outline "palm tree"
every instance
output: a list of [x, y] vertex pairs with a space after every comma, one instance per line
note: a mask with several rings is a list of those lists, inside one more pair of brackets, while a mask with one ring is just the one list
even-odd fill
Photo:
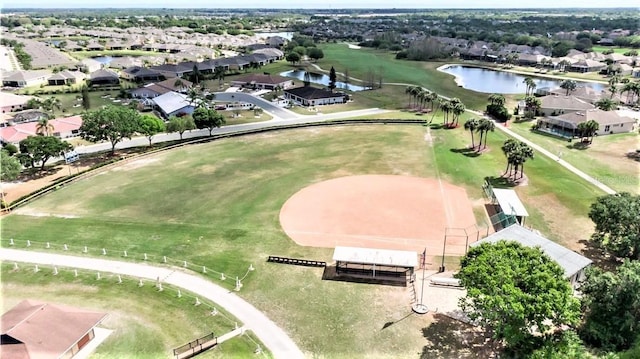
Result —
[[[534, 158], [534, 154], [533, 149], [523, 142], [520, 142], [518, 147], [517, 154], [516, 158], [518, 163], [520, 166], [520, 176], [519, 178], [523, 178], [524, 164], [527, 160], [528, 159], [532, 159]], [[517, 173], [517, 165], [516, 167], [516, 175]]]
[[609, 98], [603, 98], [594, 103], [596, 107], [604, 111], [610, 111], [616, 108], [617, 102]]
[[457, 127], [458, 125], [459, 116], [463, 114], [466, 110], [466, 109], [465, 105], [461, 102], [461, 100], [457, 98], [453, 98], [451, 101], [452, 108], [451, 110], [453, 117], [451, 125], [451, 127]]
[[490, 95], [488, 99], [492, 105], [504, 106], [506, 100], [504, 96], [505, 95], [493, 93], [495, 94]]
[[567, 72], [566, 67], [571, 65], [571, 64], [568, 60], [564, 59], [558, 63], [559, 67], [559, 70], [562, 72]]
[[562, 82], [559, 87], [566, 90], [566, 96], [568, 96], [570, 92], [574, 91], [576, 89], [577, 85], [576, 81], [568, 79], [563, 81]]
[[609, 79], [608, 84], [609, 82], [610, 99], [612, 99], [614, 95], [618, 92], [618, 88], [617, 85], [620, 81], [620, 76], [618, 75], [614, 75]]
[[507, 159], [507, 167], [505, 170], [505, 176], [509, 171], [509, 176], [511, 175], [510, 170], [512, 170], [512, 164], [513, 166], [512, 159], [512, 154], [514, 151], [518, 146], [518, 141], [510, 138], [511, 139], [507, 139], [501, 147], [501, 149]]
[[189, 88], [187, 92], [187, 97], [189, 101], [190, 105], [200, 106], [203, 102], [203, 97], [201, 92], [200, 89], [194, 86], [194, 87]]
[[627, 94], [626, 99], [626, 103], [628, 104], [632, 103], [630, 101], [630, 95], [633, 95], [634, 91], [634, 87], [638, 85], [637, 83], [630, 82], [626, 82], [620, 92], [621, 95], [626, 92]]
[[599, 128], [599, 125], [597, 121], [593, 120], [589, 120], [585, 122], [583, 122], [578, 124], [577, 128], [581, 138], [584, 139], [584, 138], [588, 138], [588, 143], [591, 144], [593, 140], [594, 135], [596, 134]]
[[431, 105], [431, 110], [433, 113], [434, 109], [434, 106], [437, 104], [439, 97], [436, 92], [430, 92], [428, 97], [428, 101]]
[[449, 113], [452, 111], [453, 107], [453, 106], [450, 100], [445, 100], [441, 103], [440, 107], [442, 110], [444, 114], [444, 118], [443, 125], [446, 126], [448, 125], [448, 121]]
[[38, 135], [47, 136], [51, 136], [54, 132], [55, 128], [54, 128], [53, 124], [50, 123], [50, 119], [45, 117], [46, 118], [41, 118], [38, 122], [36, 126], [36, 134]]
[[[533, 89], [535, 89], [536, 85], [532, 77], [528, 76], [524, 78], [523, 82], [526, 86], [525, 96], [533, 95]], [[531, 91], [531, 95], [530, 93]]]
[[56, 97], [50, 97], [40, 103], [42, 108], [47, 114], [50, 118], [54, 118], [54, 111], [57, 109], [61, 109], [61, 101]]
[[530, 119], [534, 117], [536, 112], [540, 109], [541, 105], [541, 103], [539, 99], [533, 96], [527, 96], [525, 99], [525, 105], [526, 117]]
[[[484, 133], [484, 142], [483, 149], [487, 148], [486, 147], [486, 143], [488, 138], [488, 133], [490, 132], [494, 132], [495, 130], [495, 124], [492, 120], [484, 118], [480, 121], [480, 127], [482, 130], [483, 135]], [[482, 138], [481, 141], [482, 143]]]
[[474, 134], [479, 125], [479, 121], [474, 118], [472, 118], [467, 120], [464, 124], [464, 128], [470, 132], [472, 141], [472, 149], [475, 149]]

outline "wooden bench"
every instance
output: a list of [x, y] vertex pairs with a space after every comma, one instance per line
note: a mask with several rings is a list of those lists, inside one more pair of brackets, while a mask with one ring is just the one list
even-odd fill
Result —
[[326, 262], [322, 261], [309, 260], [284, 257], [274, 256], [269, 256], [267, 261], [270, 262], [285, 264], [305, 266], [312, 267], [326, 267]]

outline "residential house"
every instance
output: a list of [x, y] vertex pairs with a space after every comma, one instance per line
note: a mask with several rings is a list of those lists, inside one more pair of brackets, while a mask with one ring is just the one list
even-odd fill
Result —
[[[30, 136], [36, 136], [38, 123], [37, 121], [22, 122], [18, 123], [14, 117], [15, 123], [10, 123], [10, 126], [0, 128], [0, 142], [5, 143], [11, 143], [17, 145], [23, 140]], [[81, 115], [71, 116], [72, 117], [59, 118], [48, 121], [53, 127], [54, 131], [52, 135], [61, 139], [78, 136], [79, 134], [82, 123], [82, 119]]]
[[291, 88], [284, 91], [284, 97], [289, 100], [297, 104], [305, 106], [310, 106], [325, 105], [345, 103], [349, 98], [343, 93], [336, 93], [321, 89], [308, 86], [303, 86], [305, 87]]
[[591, 109], [584, 111], [578, 111], [557, 116], [553, 116], [537, 119], [538, 130], [559, 136], [568, 138], [572, 138], [580, 135], [577, 129], [579, 124], [591, 120], [595, 120], [599, 125], [596, 135], [601, 135], [631, 132], [635, 130], [636, 126], [636, 120], [632, 118], [621, 116], [614, 111], [603, 111], [599, 109]]
[[166, 78], [170, 78], [183, 77], [193, 71], [193, 66], [190, 67], [179, 64], [162, 64], [164, 65], [152, 66], [151, 65], [150, 69], [163, 74]]
[[570, 65], [569, 70], [575, 72], [585, 73], [590, 72], [598, 72], [606, 68], [608, 66], [601, 62], [588, 59], [582, 59]]
[[575, 290], [585, 278], [585, 270], [592, 264], [591, 260], [583, 256], [544, 237], [536, 231], [525, 228], [518, 224], [514, 224], [505, 228], [471, 244], [471, 247], [481, 246], [484, 243], [496, 243], [500, 241], [514, 241], [526, 247], [539, 247], [541, 251], [553, 260], [563, 269], [565, 278], [569, 280]]
[[19, 111], [23, 110], [26, 106], [29, 100], [30, 100], [34, 97], [30, 96], [18, 95], [12, 93], [4, 92], [0, 92], [0, 109], [2, 113], [6, 113]]
[[234, 86], [256, 89], [260, 89], [273, 90], [277, 88], [286, 89], [294, 86], [294, 82], [292, 79], [276, 75], [252, 73], [250, 74], [242, 75], [230, 82]]
[[92, 73], [101, 69], [102, 67], [102, 63], [96, 60], [90, 58], [86, 58], [86, 59], [81, 60], [79, 64], [77, 65], [78, 69], [86, 73]]
[[94, 72], [90, 74], [90, 81], [91, 86], [108, 85], [114, 85], [119, 84], [120, 80], [118, 75], [114, 72], [109, 70], [103, 69]]
[[94, 41], [90, 41], [85, 46], [88, 51], [100, 51], [104, 50], [104, 46]]
[[164, 74], [144, 67], [138, 66], [134, 66], [127, 68], [120, 72], [120, 76], [124, 79], [135, 82], [139, 82], [160, 81], [165, 79]]
[[269, 62], [273, 62], [284, 58], [284, 52], [278, 49], [274, 48], [264, 48], [253, 51], [254, 54], [258, 53], [266, 55]]
[[95, 333], [96, 327], [106, 318], [107, 314], [68, 306], [31, 300], [23, 300], [1, 316], [1, 328], [2, 342], [0, 346], [0, 357], [5, 358], [72, 358], [96, 337]]
[[[572, 112], [583, 111], [595, 108], [595, 106], [587, 102], [573, 96], [547, 95], [539, 98], [541, 105], [538, 113], [542, 116], [553, 116]], [[524, 113], [526, 106], [524, 100], [519, 102], [518, 108], [521, 113]]]
[[80, 83], [86, 78], [85, 74], [79, 71], [74, 71], [64, 70], [53, 74], [48, 79], [48, 84], [53, 86], [56, 85], [70, 85]]
[[[570, 91], [568, 95], [575, 97], [583, 101], [593, 104], [601, 99], [604, 95], [602, 91], [595, 90], [594, 88], [587, 86], [577, 86], [575, 90]], [[546, 95], [567, 96], [567, 90], [560, 88], [556, 88], [549, 91]]]
[[186, 95], [175, 92], [168, 92], [156, 97], [151, 100], [155, 105], [156, 107], [161, 113], [163, 117], [168, 118], [175, 115], [176, 116], [184, 115], [193, 113], [195, 109], [194, 105], [189, 101]]
[[51, 71], [47, 70], [19, 70], [17, 71], [4, 72], [2, 75], [2, 80], [3, 86], [12, 87], [22, 87], [39, 86], [47, 83], [47, 78], [51, 75]]
[[169, 92], [186, 92], [186, 90], [192, 86], [191, 82], [183, 79], [171, 78], [161, 82], [149, 84], [137, 89], [131, 90], [129, 92], [133, 98], [154, 98]]

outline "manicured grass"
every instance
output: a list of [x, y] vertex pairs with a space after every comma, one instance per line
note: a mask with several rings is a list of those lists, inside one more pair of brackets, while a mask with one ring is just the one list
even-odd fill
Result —
[[[333, 65], [338, 72], [343, 72], [348, 69], [350, 77], [365, 79], [368, 72], [374, 72], [376, 80], [381, 72], [383, 76], [383, 83], [405, 83], [423, 86], [441, 95], [448, 97], [460, 97], [468, 108], [479, 109], [485, 108], [487, 95], [467, 90], [457, 86], [452, 75], [435, 70], [440, 66], [450, 62], [417, 62], [401, 60], [395, 60], [393, 54], [386, 51], [373, 50], [364, 48], [358, 49], [349, 49], [346, 44], [324, 44], [320, 47], [324, 50], [325, 57], [317, 64], [327, 71]], [[408, 99], [404, 92], [405, 86], [393, 87], [393, 99], [404, 107]]]
[[[19, 264], [19, 271], [13, 270], [13, 265], [6, 264], [2, 266], [2, 292], [3, 306], [6, 310], [24, 299], [31, 299], [78, 307], [110, 314], [100, 326], [114, 331], [99, 347], [93, 355], [98, 358], [132, 357], [141, 358], [152, 358], [169, 357], [172, 353], [172, 349], [213, 331], [218, 336], [234, 330], [236, 319], [217, 306], [219, 314], [215, 316], [210, 315], [214, 303], [203, 302], [200, 306], [194, 306], [194, 296], [183, 291], [181, 299], [177, 297], [175, 288], [164, 286], [162, 293], [157, 290], [152, 282], [148, 282], [142, 287], [138, 287], [136, 278], [123, 277], [123, 284], [117, 284], [117, 276], [101, 273], [101, 279], [97, 280], [97, 273], [82, 270], [76, 278], [69, 269], [59, 269], [59, 274], [54, 276], [52, 267], [40, 266], [40, 272], [35, 273], [33, 265]], [[255, 357], [254, 351], [257, 345], [255, 337], [239, 336], [202, 355], [208, 358], [218, 358], [229, 357], [229, 353], [233, 353], [233, 357]]]
[[[62, 116], [70, 116], [83, 113], [85, 111], [82, 105], [82, 95], [79, 93], [63, 93], [65, 94], [38, 95], [39, 98], [45, 99], [52, 97], [56, 98], [60, 100], [60, 109], [55, 110], [55, 116], [59, 117]], [[89, 92], [90, 103], [91, 107], [90, 110], [95, 110], [100, 108], [105, 105], [117, 105], [121, 103], [114, 103], [112, 99], [114, 99], [118, 96], [119, 91], [108, 90], [110, 91], [93, 91]], [[104, 98], [102, 97], [108, 95], [112, 98]]]
[[[23, 246], [25, 240], [54, 243], [57, 251], [66, 242], [76, 251], [86, 244], [97, 257], [101, 247], [119, 258], [123, 250], [140, 259], [143, 253], [183, 260], [234, 276], [243, 275], [251, 263], [256, 268], [243, 282], [244, 286], [239, 293], [286, 330], [305, 352], [328, 358], [361, 357], [413, 357], [431, 342], [438, 348], [449, 347], [451, 338], [424, 337], [422, 331], [434, 318], [412, 316], [384, 329], [387, 323], [399, 321], [409, 313], [410, 297], [408, 288], [378, 286], [322, 280], [322, 269], [279, 265], [264, 262], [268, 254], [331, 261], [332, 249], [296, 246], [281, 230], [278, 219], [280, 208], [289, 197], [310, 184], [340, 176], [370, 174], [395, 174], [435, 177], [438, 169], [443, 179], [464, 186], [472, 200], [481, 202], [483, 177], [500, 175], [506, 163], [499, 147], [506, 138], [501, 132], [490, 133], [489, 151], [476, 158], [457, 151], [470, 143], [468, 132], [461, 130], [432, 129], [433, 151], [425, 140], [425, 127], [417, 125], [375, 125], [302, 129], [268, 133], [181, 148], [110, 171], [61, 189], [29, 205], [22, 210], [39, 216], [14, 213], [2, 219], [3, 245], [7, 245], [7, 238], [16, 238]], [[574, 247], [590, 233], [590, 223], [586, 216], [589, 206], [600, 193], [552, 161], [538, 156], [524, 166], [530, 185], [516, 189], [531, 214], [528, 223], [554, 239]], [[41, 215], [56, 214], [74, 219]]]
[[628, 48], [620, 47], [600, 46], [592, 46], [592, 51], [601, 53], [607, 50], [612, 50], [616, 53], [621, 53], [623, 54], [633, 50], [639, 51], [639, 49]]
[[640, 163], [626, 157], [625, 154], [630, 151], [634, 151], [638, 146], [638, 133], [619, 134], [596, 137], [591, 145], [587, 148], [581, 148], [575, 140], [569, 144], [566, 139], [561, 139], [553, 136], [531, 131], [532, 122], [523, 122], [510, 124], [512, 130], [538, 144], [555, 154], [560, 155], [562, 159], [595, 178], [617, 191], [623, 191], [640, 194]]

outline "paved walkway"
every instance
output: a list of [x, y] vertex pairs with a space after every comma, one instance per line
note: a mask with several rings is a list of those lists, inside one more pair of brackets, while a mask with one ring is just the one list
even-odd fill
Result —
[[201, 277], [186, 273], [177, 268], [167, 267], [158, 267], [144, 264], [56, 254], [0, 248], [0, 261], [35, 263], [63, 267], [85, 269], [118, 274], [155, 281], [159, 278], [163, 278], [162, 282], [182, 288], [219, 305], [243, 323], [245, 328], [252, 331], [272, 353], [275, 358], [304, 358], [303, 353], [284, 331], [257, 309], [233, 292], [216, 285]]

